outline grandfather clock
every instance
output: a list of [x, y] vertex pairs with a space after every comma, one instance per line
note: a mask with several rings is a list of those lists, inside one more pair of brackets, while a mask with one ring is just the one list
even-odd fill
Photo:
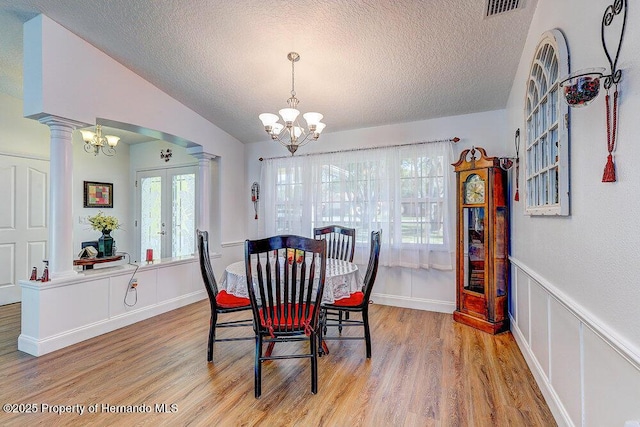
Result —
[[485, 150], [479, 147], [463, 150], [458, 161], [453, 164], [457, 177], [457, 220], [456, 224], [457, 238], [456, 258], [457, 262], [456, 280], [457, 292], [456, 310], [454, 314], [454, 320], [495, 335], [509, 329], [508, 308], [508, 292], [509, 272], [508, 249], [509, 235], [506, 177], [506, 172], [500, 168], [498, 157], [487, 157]]

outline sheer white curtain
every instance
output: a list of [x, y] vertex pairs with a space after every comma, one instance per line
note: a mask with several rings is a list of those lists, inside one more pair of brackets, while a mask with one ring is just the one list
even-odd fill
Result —
[[313, 196], [310, 191], [312, 180], [311, 169], [308, 164], [311, 157], [293, 156], [288, 158], [268, 159], [263, 161], [261, 172], [261, 195], [264, 223], [264, 236], [270, 236], [284, 234], [292, 234], [304, 236], [311, 236], [313, 229], [313, 222], [311, 211]]
[[263, 160], [261, 178], [265, 235], [292, 234], [311, 236], [314, 227], [336, 224], [357, 229], [356, 263], [367, 263], [370, 232], [382, 228], [381, 264], [389, 266], [452, 269], [452, 226], [450, 192], [453, 187], [453, 175], [451, 167], [453, 156], [451, 142], [432, 142], [412, 145]]

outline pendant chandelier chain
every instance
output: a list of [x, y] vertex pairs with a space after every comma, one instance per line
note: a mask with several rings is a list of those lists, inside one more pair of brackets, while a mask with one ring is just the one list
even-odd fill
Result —
[[295, 73], [294, 68], [295, 64], [295, 60], [293, 60], [291, 61], [292, 65], [292, 86], [291, 93], [292, 97], [295, 97], [296, 93], [295, 92]]
[[300, 54], [292, 52], [287, 55], [287, 58], [291, 61], [292, 67], [292, 73], [291, 97], [287, 101], [289, 108], [296, 108], [300, 101], [296, 98], [295, 85], [295, 64], [300, 58]]

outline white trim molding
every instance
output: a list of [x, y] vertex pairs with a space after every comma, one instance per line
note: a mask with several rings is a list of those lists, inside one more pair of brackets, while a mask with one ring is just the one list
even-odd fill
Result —
[[245, 242], [244, 240], [242, 241], [238, 241], [222, 242], [221, 245], [222, 248], [226, 248], [242, 246], [243, 246]]
[[455, 302], [420, 298], [386, 294], [376, 293], [372, 293], [371, 299], [374, 303], [378, 303], [384, 305], [436, 312], [451, 314], [455, 311]]
[[555, 300], [561, 304], [574, 315], [586, 326], [593, 330], [599, 337], [605, 341], [617, 352], [640, 370], [640, 349], [628, 341], [621, 337], [613, 330], [607, 326], [595, 316], [590, 313], [552, 284], [516, 258], [510, 257], [511, 263], [528, 275], [549, 293]]
[[640, 418], [640, 353], [635, 345], [622, 337], [602, 321], [567, 295], [555, 284], [517, 258], [510, 257], [512, 268], [510, 319], [512, 332], [558, 424], [567, 426], [624, 425], [625, 421]]

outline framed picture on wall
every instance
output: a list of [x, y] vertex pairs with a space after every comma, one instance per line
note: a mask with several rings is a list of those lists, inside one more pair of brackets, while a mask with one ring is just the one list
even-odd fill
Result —
[[84, 181], [84, 208], [113, 208], [113, 183], [108, 183], [94, 182]]

